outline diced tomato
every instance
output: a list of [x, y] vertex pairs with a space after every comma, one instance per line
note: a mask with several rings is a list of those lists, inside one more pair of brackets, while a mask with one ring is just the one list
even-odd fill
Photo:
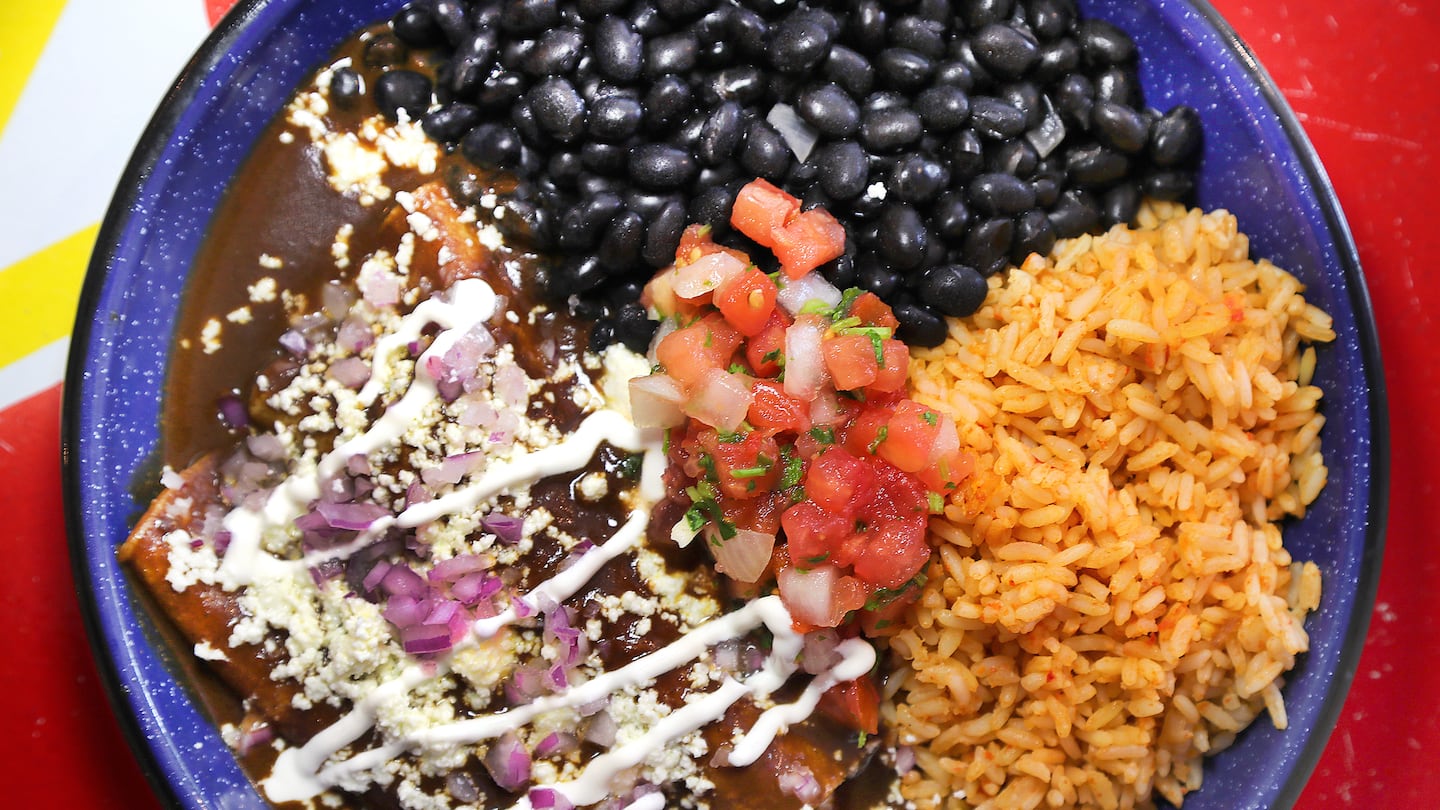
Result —
[[922, 590], [917, 587], [906, 587], [889, 601], [859, 612], [862, 632], [867, 636], [873, 637], [884, 634], [883, 631], [892, 626], [904, 616], [906, 609], [918, 599]]
[[883, 364], [878, 367], [875, 380], [866, 387], [867, 393], [892, 393], [904, 390], [908, 379], [909, 357], [908, 349], [902, 341], [890, 339], [882, 340]]
[[776, 247], [776, 234], [799, 213], [800, 200], [763, 179], [756, 179], [743, 187], [737, 196], [731, 215], [731, 223], [739, 231], [761, 245], [772, 248]]
[[758, 431], [721, 438], [714, 430], [700, 432], [700, 445], [713, 458], [719, 485], [724, 495], [741, 501], [769, 494], [775, 487], [783, 467], [775, 438]]
[[817, 565], [828, 560], [839, 543], [853, 532], [853, 520], [822, 508], [809, 501], [803, 501], [786, 509], [781, 517], [781, 523], [790, 551], [791, 558], [799, 565]]
[[774, 380], [762, 379], [756, 381], [751, 390], [753, 398], [748, 417], [750, 424], [757, 428], [786, 431], [799, 431], [807, 429], [809, 424], [804, 405], [784, 393], [782, 385]]
[[730, 324], [747, 337], [753, 337], [764, 330], [775, 307], [778, 290], [776, 285], [767, 274], [752, 266], [746, 271], [721, 285], [715, 292], [714, 302]]
[[743, 528], [775, 535], [780, 531], [782, 514], [791, 504], [790, 499], [783, 492], [774, 491], [744, 500], [721, 498], [722, 512], [726, 519], [738, 528]]
[[656, 348], [656, 357], [667, 373], [687, 386], [693, 385], [711, 368], [728, 368], [731, 359], [742, 340], [742, 336], [726, 323], [720, 315], [713, 313], [688, 326], [678, 329], [666, 336]]
[[940, 415], [934, 410], [909, 400], [903, 400], [897, 406], [888, 424], [884, 440], [879, 443], [876, 451], [884, 459], [905, 472], [915, 473], [926, 467], [940, 430]]
[[781, 265], [781, 270], [788, 278], [797, 279], [826, 263], [835, 259], [844, 253], [846, 233], [843, 227], [833, 216], [823, 209], [815, 208], [800, 213], [779, 229], [773, 232], [774, 238], [773, 250]]
[[928, 465], [917, 474], [926, 487], [947, 497], [950, 492], [973, 474], [975, 461], [973, 454], [960, 450], [955, 450], [940, 457], [936, 463]]
[[835, 685], [822, 694], [818, 706], [820, 710], [847, 728], [870, 735], [878, 733], [880, 697], [873, 680], [867, 675], [856, 680]]
[[781, 367], [780, 359], [784, 350], [785, 333], [792, 320], [781, 310], [777, 308], [772, 310], [764, 329], [747, 342], [745, 348], [746, 359], [754, 373], [760, 377], [775, 377], [780, 373]]
[[848, 315], [859, 318], [863, 325], [881, 327], [894, 329], [898, 327], [898, 322], [893, 313], [892, 309], [873, 293], [867, 292], [857, 297], [851, 306]]
[[898, 588], [911, 579], [928, 561], [931, 551], [926, 541], [926, 519], [922, 516], [881, 519], [866, 532], [866, 540], [853, 562], [854, 573], [862, 580], [872, 585], [885, 588]]
[[878, 366], [874, 342], [870, 336], [862, 334], [852, 335], [838, 335], [825, 341], [821, 347], [826, 365], [832, 377], [837, 390], [858, 390], [874, 384], [877, 380]]
[[854, 455], [874, 456], [883, 442], [882, 429], [888, 434], [887, 422], [891, 416], [888, 410], [876, 407], [864, 407], [850, 423], [843, 428], [843, 445]]
[[813, 460], [807, 473], [805, 481], [805, 490], [808, 497], [818, 506], [846, 517], [853, 518], [862, 506], [869, 503], [874, 493], [875, 478], [872, 466], [868, 461], [852, 454], [841, 447], [832, 446]]

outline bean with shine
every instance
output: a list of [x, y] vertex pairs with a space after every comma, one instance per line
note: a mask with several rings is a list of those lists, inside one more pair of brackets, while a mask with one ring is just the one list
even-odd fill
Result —
[[524, 68], [530, 75], [538, 77], [568, 74], [574, 71], [582, 55], [585, 43], [583, 34], [576, 28], [563, 27], [547, 31], [540, 37], [535, 46], [526, 56]]
[[833, 40], [832, 28], [824, 20], [820, 12], [802, 9], [792, 12], [770, 31], [770, 62], [779, 71], [791, 73], [802, 73], [814, 69], [826, 57]]
[[897, 336], [909, 345], [929, 348], [941, 345], [948, 334], [948, 327], [944, 318], [927, 306], [911, 301], [902, 301], [894, 307], [893, 311], [899, 325]]
[[997, 217], [983, 220], [972, 225], [962, 245], [961, 254], [965, 262], [987, 276], [992, 275], [1004, 267], [1008, 259], [1014, 233], [1014, 221], [1008, 217]]
[[1085, 62], [1092, 66], [1103, 67], [1131, 62], [1135, 58], [1137, 49], [1131, 37], [1118, 27], [1103, 20], [1091, 18], [1079, 21], [1076, 26], [1076, 37], [1081, 47]]
[[908, 93], [916, 91], [927, 84], [934, 72], [934, 64], [932, 60], [921, 54], [905, 48], [891, 47], [883, 50], [875, 58], [874, 65], [877, 77], [883, 85]]
[[693, 179], [697, 170], [696, 161], [688, 151], [666, 144], [645, 144], [632, 149], [630, 159], [629, 170], [634, 179], [644, 187], [659, 190], [668, 190], [682, 187]]
[[642, 118], [642, 110], [640, 102], [632, 96], [623, 94], [612, 94], [599, 97], [591, 106], [590, 113], [587, 120], [587, 132], [591, 137], [601, 141], [614, 142], [622, 141], [632, 136], [639, 131]]
[[902, 272], [920, 266], [928, 250], [931, 236], [923, 218], [915, 208], [907, 204], [900, 203], [887, 206], [880, 219], [878, 232], [880, 253], [889, 267]]
[[743, 108], [737, 103], [729, 100], [719, 105], [706, 119], [696, 146], [697, 157], [704, 163], [712, 166], [721, 164], [731, 159], [740, 147], [745, 133]]
[[1002, 173], [985, 173], [977, 176], [971, 180], [967, 188], [967, 193], [972, 204], [981, 211], [992, 216], [1012, 216], [1033, 207], [1035, 203], [1035, 192], [1028, 183], [1013, 175]]
[[1004, 24], [989, 24], [973, 34], [971, 42], [972, 51], [976, 59], [990, 72], [998, 77], [1011, 80], [1021, 78], [1039, 59], [1039, 46], [1033, 39], [1015, 28]]
[[1129, 162], [1126, 157], [1096, 143], [1082, 144], [1070, 149], [1065, 156], [1065, 167], [1074, 182], [1083, 187], [1095, 187], [1108, 185], [1122, 178], [1129, 169]]
[[875, 152], [891, 152], [911, 145], [919, 140], [923, 132], [923, 124], [918, 114], [907, 108], [889, 108], [867, 112], [863, 115], [860, 131], [860, 142], [867, 148]]
[[765, 120], [753, 120], [747, 130], [745, 140], [740, 153], [740, 164], [748, 171], [757, 176], [773, 181], [780, 179], [784, 176], [790, 165], [792, 153], [780, 134]]
[[1109, 100], [1098, 100], [1093, 107], [1091, 115], [1092, 131], [1100, 142], [1123, 153], [1132, 154], [1138, 153], [1146, 147], [1149, 137], [1149, 123], [1141, 113], [1133, 109]]
[[645, 49], [644, 74], [654, 79], [669, 74], [683, 74], [693, 69], [697, 61], [699, 50], [699, 44], [694, 34], [687, 31], [655, 37], [647, 43]]
[[988, 293], [988, 282], [978, 271], [968, 265], [954, 264], [943, 264], [926, 270], [921, 278], [918, 291], [921, 302], [946, 316], [953, 317], [966, 317], [978, 310]]
[[642, 104], [644, 125], [650, 131], [656, 133], [665, 132], [683, 119], [693, 106], [693, 97], [688, 82], [677, 76], [672, 75], [665, 77], [654, 83], [644, 97]]
[[855, 51], [842, 45], [834, 45], [821, 66], [821, 73], [824, 78], [838, 85], [855, 98], [862, 98], [870, 93], [874, 87], [875, 79], [874, 69], [866, 57]]
[[945, 28], [940, 22], [912, 14], [900, 18], [893, 23], [888, 33], [888, 39], [890, 44], [918, 53], [932, 60], [939, 60], [946, 54], [946, 36]]
[[922, 91], [916, 99], [914, 106], [922, 120], [929, 129], [940, 132], [947, 132], [957, 129], [965, 124], [970, 115], [970, 100], [965, 91], [954, 85], [935, 85]]
[[616, 82], [627, 83], [634, 81], [641, 75], [644, 56], [644, 39], [625, 18], [614, 16], [606, 16], [597, 23], [591, 42], [596, 68], [602, 75]]
[[499, 18], [499, 23], [502, 29], [514, 34], [529, 36], [536, 36], [558, 25], [560, 21], [560, 10], [558, 0], [505, 0]]
[[430, 103], [432, 86], [430, 80], [422, 74], [410, 70], [398, 69], [385, 72], [376, 81], [375, 100], [382, 113], [392, 122], [398, 120], [399, 111], [403, 109], [412, 118], [418, 118], [425, 112]]
[[1163, 168], [1175, 167], [1189, 160], [1198, 153], [1202, 138], [1202, 130], [1200, 116], [1194, 108], [1179, 104], [1155, 122], [1150, 133], [1149, 156], [1155, 164]]
[[920, 154], [912, 154], [902, 159], [893, 169], [887, 186], [888, 192], [900, 201], [908, 203], [925, 203], [934, 197], [949, 184], [949, 172], [938, 162], [927, 158]]
[[1010, 258], [1012, 263], [1020, 266], [1030, 254], [1048, 255], [1056, 240], [1055, 230], [1045, 211], [1036, 208], [1025, 212], [1016, 218], [1014, 235]]
[[473, 129], [481, 121], [481, 111], [475, 105], [460, 103], [453, 103], [426, 113], [421, 119], [422, 130], [431, 138], [442, 143], [454, 142]]
[[970, 100], [970, 126], [978, 134], [989, 139], [1000, 140], [1016, 137], [1025, 131], [1026, 116], [1024, 112], [1003, 100], [992, 96], [973, 96]]
[[836, 84], [828, 83], [808, 87], [799, 94], [796, 101], [796, 112], [824, 138], [847, 138], [854, 134], [859, 127], [861, 111], [857, 102]]
[[571, 82], [563, 78], [550, 78], [540, 83], [528, 93], [529, 103], [537, 122], [546, 133], [563, 142], [573, 141], [581, 135], [585, 125], [586, 105], [584, 100]]
[[461, 141], [461, 151], [467, 159], [479, 166], [506, 169], [513, 168], [520, 158], [522, 146], [521, 140], [514, 130], [499, 124], [491, 123], [484, 123], [471, 130]]
[[824, 145], [817, 150], [815, 159], [819, 166], [819, 183], [824, 192], [836, 200], [850, 200], [857, 196], [865, 189], [868, 173], [868, 157], [862, 147], [854, 141], [846, 140]]

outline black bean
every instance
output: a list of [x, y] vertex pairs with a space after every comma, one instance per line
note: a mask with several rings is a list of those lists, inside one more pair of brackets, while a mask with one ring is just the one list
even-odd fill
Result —
[[619, 308], [614, 319], [615, 337], [634, 352], [643, 354], [647, 350], [659, 323], [652, 321], [643, 307], [632, 301]]
[[549, 78], [537, 85], [528, 92], [527, 99], [538, 124], [545, 133], [563, 142], [569, 142], [578, 138], [584, 130], [586, 114], [586, 105], [584, 100], [571, 82], [563, 78]]
[[548, 212], [531, 201], [512, 198], [505, 202], [505, 216], [494, 221], [497, 228], [507, 240], [517, 244], [530, 246], [539, 249], [550, 249], [556, 246]]
[[494, 29], [486, 29], [472, 32], [456, 49], [451, 59], [447, 64], [451, 66], [449, 87], [457, 96], [468, 97], [475, 93], [488, 76], [493, 65], [498, 48], [498, 38]]
[[1063, 173], [1058, 176], [1047, 173], [1040, 173], [1031, 180], [1031, 186], [1035, 193], [1036, 202], [1037, 206], [1048, 209], [1052, 207], [1058, 199], [1064, 180]]
[[784, 176], [789, 167], [792, 153], [780, 134], [765, 120], [755, 120], [749, 125], [739, 159], [741, 166], [755, 175], [774, 181]]
[[988, 293], [988, 285], [985, 278], [971, 266], [958, 264], [946, 264], [930, 268], [924, 273], [917, 291], [922, 302], [948, 317], [966, 317], [978, 310]]
[[1037, 43], [1027, 35], [1008, 25], [1000, 24], [989, 24], [973, 34], [971, 48], [975, 57], [986, 70], [999, 77], [1010, 80], [1021, 78], [1039, 59], [1039, 48]]
[[1104, 186], [1121, 179], [1129, 168], [1129, 162], [1126, 157], [1098, 144], [1091, 143], [1074, 146], [1065, 154], [1066, 170], [1075, 184], [1088, 188]]
[[481, 119], [481, 111], [474, 105], [459, 103], [453, 103], [425, 114], [421, 120], [421, 127], [430, 138], [443, 143], [456, 141], [477, 125]]
[[408, 70], [398, 69], [385, 72], [377, 80], [374, 94], [377, 105], [383, 114], [391, 121], [398, 121], [399, 110], [404, 110], [412, 120], [424, 114], [430, 103], [432, 86], [430, 80], [422, 74]]
[[972, 96], [970, 100], [970, 127], [982, 137], [999, 140], [1017, 137], [1025, 131], [1026, 117], [1025, 113], [1007, 102], [993, 96]]
[[609, 142], [617, 142], [625, 140], [639, 131], [642, 118], [642, 108], [640, 102], [632, 96], [621, 94], [600, 96], [591, 106], [585, 130], [594, 139]]
[[835, 83], [855, 98], [861, 98], [870, 93], [874, 85], [874, 69], [863, 55], [845, 46], [834, 45], [821, 67], [822, 75], [828, 80]]
[[873, 52], [883, 47], [886, 43], [888, 31], [888, 12], [879, 0], [860, 0], [855, 6], [847, 32], [852, 42], [861, 49]]
[[567, 298], [573, 295], [580, 295], [596, 289], [607, 280], [609, 274], [600, 264], [598, 256], [588, 255], [578, 261], [567, 264], [552, 282], [562, 284], [563, 288], [552, 291], [552, 295], [557, 298]]
[[987, 171], [1004, 173], [1027, 179], [1032, 176], [1039, 164], [1038, 154], [1027, 138], [1015, 138], [997, 143], [992, 143], [987, 146], [985, 156], [985, 166]]
[[1176, 170], [1158, 170], [1143, 176], [1140, 186], [1143, 195], [1165, 201], [1180, 201], [1185, 199], [1193, 192], [1194, 184], [1192, 175], [1188, 172]]
[[914, 15], [940, 24], [947, 32], [955, 21], [955, 15], [949, 0], [918, 0], [911, 9]]
[[901, 203], [887, 206], [879, 221], [879, 250], [889, 268], [902, 272], [920, 266], [928, 249], [931, 237], [923, 218], [914, 207]]
[[838, 200], [849, 200], [859, 195], [865, 188], [868, 172], [868, 159], [862, 147], [856, 142], [847, 140], [825, 145], [818, 149], [814, 158], [820, 167], [819, 174], [820, 187], [830, 196]]
[[331, 101], [341, 108], [350, 108], [364, 92], [363, 80], [356, 71], [348, 67], [341, 67], [332, 72], [329, 87], [329, 97]]
[[935, 347], [942, 344], [948, 334], [948, 326], [943, 318], [929, 307], [916, 303], [907, 301], [901, 303], [894, 308], [894, 314], [899, 324], [897, 336], [907, 344], [920, 347]]
[[686, 222], [686, 209], [679, 201], [673, 201], [668, 203], [652, 218], [646, 231], [642, 255], [647, 264], [653, 267], [663, 267], [673, 262], [680, 237]]
[[1102, 67], [1127, 63], [1136, 57], [1136, 47], [1134, 41], [1122, 30], [1107, 21], [1092, 18], [1081, 20], [1075, 25], [1076, 37], [1081, 47], [1086, 64], [1096, 67]]
[[730, 100], [722, 103], [714, 109], [705, 121], [697, 146], [696, 154], [701, 161], [712, 166], [723, 163], [731, 159], [742, 143], [745, 133], [743, 108], [737, 103]]
[[[618, 341], [613, 319], [598, 317], [591, 329], [588, 349], [598, 353]], [[555, 282], [549, 289], [551, 295], [558, 298], [569, 293], [569, 289], [564, 285]], [[577, 316], [584, 317], [578, 307], [574, 311]], [[586, 314], [590, 313], [587, 309]]]
[[922, 54], [901, 47], [892, 47], [882, 51], [876, 56], [874, 64], [877, 76], [882, 84], [907, 93], [913, 92], [929, 83], [934, 71], [934, 62]]
[[733, 160], [716, 166], [706, 166], [701, 169], [696, 179], [694, 189], [704, 189], [712, 186], [727, 184], [741, 177], [742, 168]]
[[703, 112], [694, 112], [687, 117], [667, 140], [672, 144], [686, 149], [693, 152], [697, 145], [703, 132], [707, 118]]
[[654, 79], [667, 74], [682, 74], [694, 69], [697, 60], [699, 49], [698, 41], [693, 33], [684, 32], [655, 37], [646, 44], [644, 74]]
[[431, 12], [446, 41], [453, 47], [460, 44], [472, 30], [471, 22], [465, 5], [457, 0], [433, 0], [431, 4]]
[[723, 69], [715, 74], [701, 86], [705, 102], [713, 104], [719, 101], [734, 101], [744, 106], [756, 104], [764, 98], [768, 87], [768, 83], [762, 71], [751, 65], [740, 65]]
[[820, 12], [808, 10], [796, 10], [771, 28], [769, 43], [771, 65], [782, 72], [801, 73], [811, 70], [818, 66], [828, 53], [833, 40], [833, 33]]
[[560, 21], [560, 12], [558, 0], [504, 0], [499, 19], [500, 28], [513, 34], [528, 36], [536, 36], [556, 26]]
[[858, 271], [856, 265], [854, 252], [847, 252], [818, 268], [822, 276], [833, 285], [840, 289], [847, 289], [858, 285]]
[[939, 60], [944, 56], [946, 47], [944, 26], [940, 22], [915, 15], [907, 15], [895, 21], [890, 28], [888, 35], [890, 44], [916, 52], [932, 60]]
[[673, 21], [679, 23], [687, 22], [711, 10], [714, 6], [713, 0], [657, 0], [656, 4], [661, 13]]
[[918, 154], [912, 154], [902, 159], [892, 171], [886, 190], [900, 201], [910, 203], [924, 203], [935, 197], [949, 182], [949, 173], [940, 163]]
[[[718, 185], [703, 189], [691, 199], [687, 221], [710, 226], [717, 235], [729, 230], [729, 220], [738, 189], [733, 190], [727, 185]], [[674, 247], [671, 251], [671, 260], [673, 260]]]
[[644, 97], [642, 104], [644, 125], [651, 133], [661, 133], [667, 131], [683, 120], [693, 107], [693, 97], [688, 83], [679, 77], [672, 75], [665, 77], [654, 83]]
[[608, 270], [617, 271], [626, 269], [634, 265], [641, 252], [645, 233], [645, 224], [641, 216], [636, 212], [627, 210], [616, 216], [601, 238], [597, 252], [600, 266]]
[[584, 20], [591, 21], [599, 20], [606, 15], [621, 13], [628, 4], [630, 0], [576, 0], [576, 7], [579, 14]]
[[872, 253], [861, 254], [856, 263], [856, 273], [858, 282], [861, 287], [887, 300], [900, 286], [902, 282], [901, 275], [889, 269]]
[[1073, 39], [1065, 38], [1041, 46], [1039, 57], [1030, 75], [1034, 80], [1044, 83], [1052, 82], [1078, 69], [1081, 59], [1079, 46]]
[[1033, 129], [1041, 123], [1046, 111], [1040, 89], [1032, 82], [1014, 82], [1007, 84], [1002, 87], [998, 96], [1007, 103], [1024, 113], [1024, 126], [1025, 130]]
[[874, 152], [891, 152], [909, 146], [919, 140], [923, 132], [923, 124], [919, 116], [912, 110], [905, 108], [890, 108], [886, 109], [867, 111], [863, 116], [860, 132], [860, 142], [868, 149]]
[[1071, 0], [1025, 0], [1026, 17], [1031, 29], [1039, 39], [1048, 41], [1059, 39], [1067, 32], [1074, 21], [1076, 15], [1074, 6]]
[[557, 28], [546, 32], [538, 40], [535, 46], [527, 56], [524, 65], [526, 72], [533, 76], [540, 77], [567, 74], [573, 72], [582, 55], [585, 43], [584, 35], [578, 30], [573, 28]]
[[1100, 72], [1094, 79], [1095, 95], [1096, 100], [1106, 99], [1130, 106], [1137, 106], [1141, 103], [1142, 95], [1138, 78], [1133, 69], [1122, 67], [1111, 67]]
[[575, 189], [584, 168], [580, 154], [572, 151], [559, 151], [551, 153], [547, 166], [547, 174], [557, 187]]
[[526, 144], [536, 147], [549, 147], [553, 140], [543, 128], [536, 117], [531, 101], [527, 98], [521, 100], [512, 106], [510, 113], [510, 123]]
[[909, 98], [904, 94], [891, 90], [883, 90], [872, 93], [865, 97], [862, 105], [864, 112], [904, 108], [909, 106]]
[[1144, 149], [1149, 139], [1149, 123], [1142, 114], [1132, 108], [1107, 100], [1097, 100], [1091, 112], [1091, 131], [1101, 143], [1114, 149], [1129, 154], [1135, 154]]
[[800, 93], [796, 101], [796, 112], [824, 138], [847, 138], [854, 134], [859, 127], [860, 117], [860, 106], [836, 84], [828, 83], [809, 87]]
[[1177, 166], [1197, 155], [1202, 139], [1201, 119], [1194, 108], [1180, 104], [1170, 110], [1153, 125], [1150, 135], [1149, 156], [1156, 165], [1165, 168]]
[[1028, 211], [1016, 218], [1015, 232], [1010, 257], [1012, 264], [1021, 265], [1031, 253], [1047, 256], [1057, 240], [1054, 228], [1046, 213], [1037, 207]]
[[444, 34], [427, 6], [411, 3], [402, 8], [391, 20], [391, 27], [397, 37], [406, 44], [418, 48], [428, 48], [440, 44], [444, 39]]
[[446, 168], [445, 175], [446, 187], [454, 199], [462, 206], [471, 206], [479, 203], [481, 199], [489, 190], [488, 183], [482, 182], [475, 172], [459, 163], [453, 163]]
[[404, 63], [408, 56], [408, 47], [397, 37], [391, 34], [380, 34], [367, 42], [361, 59], [368, 67], [383, 68]]
[[1081, 74], [1071, 73], [1060, 80], [1053, 92], [1054, 106], [1064, 122], [1085, 129], [1089, 127], [1094, 100], [1094, 89], [1090, 79]]
[[1014, 0], [972, 0], [963, 4], [960, 13], [968, 28], [974, 30], [990, 24], [1005, 22], [1014, 11]]
[[638, 2], [632, 7], [628, 18], [633, 28], [647, 39], [657, 37], [670, 32], [671, 28], [668, 20], [661, 14], [656, 6], [649, 2]]
[[983, 144], [976, 132], [970, 129], [965, 129], [952, 138], [947, 146], [946, 153], [950, 163], [952, 181], [961, 182], [967, 181], [981, 171], [984, 166], [985, 161]]
[[582, 144], [580, 152], [583, 165], [590, 172], [609, 177], [619, 177], [627, 170], [629, 159], [629, 148], [621, 143], [606, 143], [598, 141], [590, 141]]
[[958, 243], [967, 232], [970, 220], [970, 213], [963, 195], [957, 191], [948, 191], [941, 194], [932, 207], [930, 216], [930, 220], [937, 234], [948, 243]]
[[[691, 27], [701, 45], [705, 46], [727, 40], [732, 34], [737, 7], [727, 4], [707, 9], [701, 17]], [[696, 0], [705, 4], [710, 5], [709, 0]], [[666, 0], [667, 3], [675, 0]]]
[[633, 149], [630, 154], [629, 169], [631, 176], [644, 187], [659, 190], [668, 190], [680, 188], [693, 179], [697, 170], [695, 159], [687, 151], [665, 144], [644, 144]]
[[1007, 261], [1014, 234], [1014, 224], [1012, 219], [1006, 217], [983, 220], [973, 225], [966, 237], [960, 251], [966, 263], [970, 265], [986, 276], [992, 275], [1004, 267]]
[[731, 34], [740, 53], [752, 59], [760, 59], [764, 57], [769, 39], [769, 24], [764, 17], [752, 9], [736, 7], [730, 24]]
[[512, 39], [503, 43], [500, 49], [498, 60], [501, 66], [506, 69], [523, 72], [530, 54], [534, 49], [538, 40], [530, 38]]
[[970, 202], [981, 211], [992, 216], [1013, 216], [1033, 207], [1035, 203], [1035, 193], [1028, 183], [1010, 174], [994, 173], [987, 173], [976, 176], [968, 185], [967, 191]]
[[[580, 175], [578, 188], [581, 198], [587, 198], [602, 194], [619, 194], [627, 188], [627, 184], [614, 178], [592, 173], [588, 171]], [[558, 206], [562, 203], [552, 203]]]
[[465, 157], [478, 166], [490, 168], [512, 168], [519, 160], [521, 152], [521, 140], [513, 130], [500, 124], [486, 123], [476, 127], [462, 139], [460, 148]]
[[1108, 227], [1118, 224], [1132, 222], [1138, 212], [1141, 201], [1140, 190], [1134, 182], [1119, 183], [1101, 196], [1101, 213], [1104, 224]]
[[926, 89], [917, 97], [914, 107], [927, 127], [933, 131], [948, 132], [963, 126], [970, 116], [970, 103], [968, 95], [960, 87], [953, 85], [937, 85]]
[[976, 83], [973, 71], [965, 62], [956, 60], [939, 63], [934, 76], [934, 83], [938, 85], [950, 85], [958, 87], [968, 94], [974, 89]]
[[614, 81], [622, 83], [632, 82], [641, 75], [644, 55], [644, 40], [625, 18], [614, 16], [606, 16], [599, 21], [591, 38], [591, 46], [596, 68], [600, 74]]
[[1090, 193], [1082, 189], [1067, 189], [1061, 193], [1057, 202], [1048, 217], [1058, 238], [1073, 238], [1096, 229], [1100, 222], [1099, 203]]
[[557, 237], [561, 247], [572, 250], [589, 250], [595, 247], [603, 231], [620, 212], [623, 208], [623, 200], [614, 193], [604, 192], [592, 196], [580, 205], [569, 210], [561, 219]]

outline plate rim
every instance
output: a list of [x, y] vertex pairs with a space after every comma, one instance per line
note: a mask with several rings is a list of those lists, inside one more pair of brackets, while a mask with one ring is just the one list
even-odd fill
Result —
[[[174, 763], [168, 761], [147, 736], [127, 696], [130, 690], [115, 650], [106, 640], [96, 594], [96, 572], [89, 564], [77, 448], [86, 439], [81, 430], [80, 405], [96, 312], [126, 225], [132, 214], [144, 181], [159, 162], [178, 121], [248, 26], [274, 0], [240, 0], [206, 36], [157, 106], [119, 180], [98, 231], [78, 301], [62, 390], [60, 447], [66, 543], [86, 637], [110, 705], [136, 761], [159, 801], [170, 808], [191, 807], [177, 791]], [[1316, 722], [1272, 806], [1290, 808], [1298, 799], [1320, 759], [1339, 720], [1366, 642], [1378, 590], [1389, 511], [1390, 435], [1384, 367], [1374, 310], [1352, 233], [1328, 173], [1292, 107], [1250, 47], [1209, 0], [1139, 0], [1158, 7], [1173, 2], [1190, 8], [1211, 28], [1254, 83], [1294, 151], [1300, 172], [1309, 182], [1336, 253], [1352, 310], [1367, 392], [1370, 474], [1366, 487], [1368, 511], [1352, 610]]]

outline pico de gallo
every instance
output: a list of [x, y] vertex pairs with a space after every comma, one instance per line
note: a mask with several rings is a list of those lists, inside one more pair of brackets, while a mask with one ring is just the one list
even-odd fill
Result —
[[[893, 335], [898, 324], [889, 306], [871, 292], [835, 289], [815, 269], [844, 252], [845, 229], [823, 208], [801, 211], [799, 200], [761, 179], [742, 189], [731, 213], [735, 228], [776, 255], [780, 270], [766, 274], [743, 252], [715, 243], [704, 226], [686, 229], [674, 265], [655, 275], [641, 299], [663, 321], [652, 348], [653, 373], [630, 382], [631, 408], [637, 425], [667, 428], [669, 456], [688, 478], [691, 507], [673, 534], [682, 545], [702, 537], [722, 574], [754, 593], [777, 589], [800, 630], [838, 628], [841, 635], [873, 631], [917, 595], [930, 550], [926, 537], [927, 516], [941, 510], [948, 494], [973, 470], [973, 458], [961, 450], [951, 418], [906, 398], [909, 349]], [[869, 703], [867, 697], [837, 693], [826, 700]], [[860, 722], [874, 725], [870, 710]]]

